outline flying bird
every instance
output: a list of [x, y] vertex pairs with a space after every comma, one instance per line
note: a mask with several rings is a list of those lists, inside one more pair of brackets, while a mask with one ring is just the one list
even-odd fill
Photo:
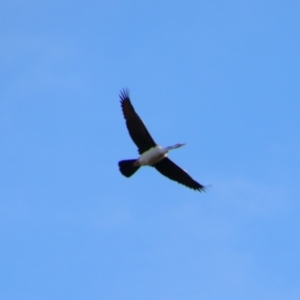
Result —
[[130, 99], [128, 89], [123, 89], [120, 93], [120, 100], [123, 113], [129, 133], [133, 141], [137, 145], [140, 156], [138, 159], [121, 160], [118, 164], [120, 171], [125, 177], [130, 177], [142, 166], [151, 166], [153, 167], [162, 174], [170, 179], [175, 181], [197, 191], [204, 191], [205, 187], [196, 181], [185, 171], [178, 166], [171, 160], [167, 157], [168, 151], [179, 148], [185, 145], [180, 143], [164, 148], [156, 143], [151, 136], [142, 120], [135, 111]]

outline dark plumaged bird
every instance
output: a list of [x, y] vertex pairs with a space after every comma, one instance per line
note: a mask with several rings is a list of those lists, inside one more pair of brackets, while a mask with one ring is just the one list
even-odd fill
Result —
[[139, 155], [141, 156], [137, 159], [123, 160], [118, 163], [120, 171], [124, 176], [129, 177], [133, 175], [140, 167], [148, 165], [153, 167], [162, 174], [170, 179], [175, 181], [197, 191], [204, 191], [205, 187], [196, 181], [185, 171], [178, 166], [166, 156], [171, 149], [176, 149], [185, 145], [186, 144], [177, 144], [164, 148], [157, 144], [153, 139], [141, 119], [135, 111], [131, 103], [128, 89], [123, 89], [120, 94], [120, 100], [122, 109], [126, 122], [127, 128], [132, 139], [138, 148]]

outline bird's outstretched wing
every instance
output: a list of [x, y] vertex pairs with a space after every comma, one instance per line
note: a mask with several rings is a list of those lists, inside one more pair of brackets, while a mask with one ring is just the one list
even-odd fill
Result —
[[164, 158], [164, 159], [157, 163], [153, 165], [160, 173], [169, 178], [172, 180], [177, 181], [177, 182], [195, 190], [201, 191], [205, 191], [205, 187], [197, 182], [185, 171], [178, 166], [168, 158]]
[[123, 89], [120, 93], [120, 97], [121, 105], [124, 117], [126, 121], [127, 128], [132, 139], [138, 148], [140, 155], [151, 148], [157, 146], [141, 119], [135, 111], [131, 103], [129, 96], [129, 89]]

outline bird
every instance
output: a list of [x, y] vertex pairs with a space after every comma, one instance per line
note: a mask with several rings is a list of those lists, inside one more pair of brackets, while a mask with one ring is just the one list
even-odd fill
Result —
[[205, 187], [196, 181], [184, 170], [167, 157], [170, 150], [177, 149], [185, 145], [184, 143], [178, 143], [172, 146], [166, 147], [162, 147], [156, 143], [148, 131], [143, 121], [135, 111], [130, 99], [129, 90], [125, 88], [120, 91], [119, 97], [123, 114], [130, 137], [137, 146], [140, 157], [136, 159], [132, 159], [122, 160], [118, 162], [120, 172], [126, 177], [131, 177], [141, 166], [152, 166], [163, 175], [174, 181], [200, 192], [205, 191]]

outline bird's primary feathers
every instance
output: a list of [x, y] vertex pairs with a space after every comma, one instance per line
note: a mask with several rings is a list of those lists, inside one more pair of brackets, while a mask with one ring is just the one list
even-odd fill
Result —
[[128, 131], [133, 141], [138, 148], [138, 151], [141, 156], [137, 159], [125, 160], [119, 161], [119, 167], [122, 174], [127, 177], [132, 176], [142, 165], [149, 165], [157, 169], [162, 174], [168, 178], [195, 190], [204, 191], [205, 187], [196, 181], [185, 171], [178, 166], [171, 160], [167, 156], [168, 151], [178, 148], [185, 144], [176, 144], [176, 145], [164, 148], [156, 144], [154, 140], [151, 136], [142, 120], [135, 111], [131, 103], [128, 89], [122, 89], [120, 95], [121, 105], [124, 117], [125, 118]]

